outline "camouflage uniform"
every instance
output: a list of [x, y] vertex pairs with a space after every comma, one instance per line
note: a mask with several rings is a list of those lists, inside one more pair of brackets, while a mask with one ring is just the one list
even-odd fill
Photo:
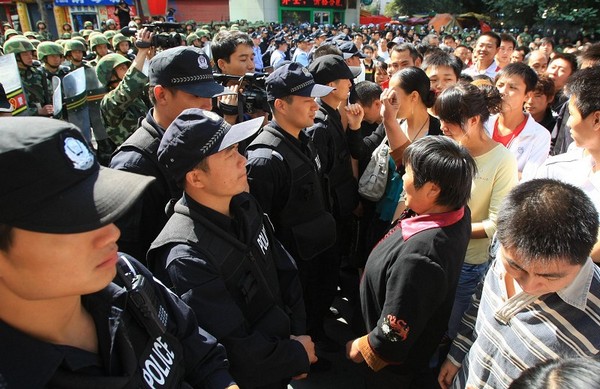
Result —
[[31, 68], [23, 69], [19, 68], [19, 71], [23, 87], [27, 101], [28, 108], [19, 114], [21, 116], [37, 116], [38, 114], [37, 109], [42, 107], [48, 104], [52, 104], [52, 86], [45, 77], [43, 69], [34, 67], [29, 67]]
[[148, 79], [146, 75], [133, 66], [131, 66], [118, 86], [103, 97], [100, 107], [103, 121], [109, 136], [117, 146], [121, 145], [138, 127], [138, 122], [141, 117], [145, 117], [149, 109], [145, 101], [146, 99], [145, 92], [147, 88]]

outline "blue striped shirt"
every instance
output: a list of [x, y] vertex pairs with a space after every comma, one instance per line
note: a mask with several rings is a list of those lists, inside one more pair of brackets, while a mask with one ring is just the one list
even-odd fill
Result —
[[453, 382], [453, 388], [465, 388], [468, 384], [478, 388], [504, 389], [526, 369], [548, 359], [581, 356], [593, 356], [599, 353], [600, 343], [600, 270], [589, 258], [571, 284], [558, 292], [537, 296], [519, 292], [507, 299], [504, 276], [506, 272], [499, 257], [492, 265], [483, 283], [473, 297], [472, 305], [464, 316], [459, 333], [454, 341], [448, 357], [455, 366], [462, 365]]

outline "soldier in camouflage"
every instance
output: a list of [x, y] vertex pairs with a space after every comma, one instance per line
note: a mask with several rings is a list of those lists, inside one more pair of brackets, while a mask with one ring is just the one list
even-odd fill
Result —
[[[40, 68], [43, 74], [46, 79], [47, 85], [52, 85], [52, 78], [55, 76], [61, 79], [68, 74], [70, 70], [69, 67], [62, 65], [64, 48], [57, 43], [44, 41], [40, 43], [37, 48], [37, 54], [38, 60], [42, 62], [42, 67]], [[67, 119], [66, 114], [66, 109], [62, 109], [61, 116], [54, 116], [57, 118]], [[60, 107], [56, 107], [57, 112]], [[61, 93], [59, 90], [57, 93]]]
[[41, 41], [52, 41], [54, 40], [52, 34], [47, 30], [47, 26], [45, 22], [41, 20], [40, 20], [36, 23], [37, 33], [40, 37], [41, 38], [37, 38]]
[[4, 52], [7, 54], [14, 53], [16, 58], [19, 71], [28, 106], [20, 115], [25, 116], [51, 116], [54, 110], [52, 103], [52, 87], [44, 76], [42, 70], [33, 66], [33, 54], [34, 48], [31, 42], [26, 38], [22, 36], [13, 37], [4, 44]]
[[131, 46], [131, 42], [128, 37], [127, 37], [121, 33], [116, 33], [112, 40], [112, 45], [115, 51], [115, 53], [120, 54], [124, 56], [130, 60], [132, 60], [136, 57], [130, 51]]
[[64, 47], [64, 56], [69, 63], [70, 72], [82, 67], [87, 68], [92, 67], [83, 59], [86, 51], [85, 45], [79, 41], [75, 39], [70, 39], [65, 42]]
[[96, 68], [96, 73], [100, 81], [111, 90], [103, 97], [100, 106], [103, 120], [109, 136], [116, 145], [120, 145], [137, 129], [139, 118], [144, 117], [150, 108], [145, 94], [147, 90], [148, 78], [142, 71], [144, 63], [150, 52], [151, 32], [144, 28], [138, 32], [137, 44], [145, 47], [138, 47], [138, 53], [133, 62], [121, 55], [112, 53], [107, 55], [100, 60]]
[[89, 41], [90, 48], [91, 52], [96, 53], [96, 58], [90, 61], [90, 65], [94, 67], [98, 64], [101, 59], [109, 53], [109, 42], [105, 36], [100, 33], [90, 36]]

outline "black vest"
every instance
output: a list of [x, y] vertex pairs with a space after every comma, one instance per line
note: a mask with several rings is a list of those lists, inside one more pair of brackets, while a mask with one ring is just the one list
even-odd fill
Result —
[[[150, 247], [147, 260], [154, 267], [168, 268], [171, 263], [157, 263], [157, 255], [165, 246], [175, 243], [188, 244], [203, 255], [202, 259], [212, 264], [220, 273], [230, 294], [243, 313], [245, 319], [252, 328], [259, 327], [265, 332], [275, 336], [289, 337], [289, 319], [282, 301], [277, 271], [273, 257], [276, 244], [268, 217], [260, 212], [254, 199], [248, 199], [250, 194], [241, 194], [232, 199], [241, 209], [235, 215], [245, 219], [242, 223], [247, 226], [247, 244], [237, 239], [232, 235], [189, 208], [183, 199], [175, 204], [174, 212], [163, 230]], [[178, 290], [177, 285], [173, 285], [176, 294], [181, 295], [188, 291]]]
[[[287, 201], [280, 213], [269, 215], [275, 224], [275, 233], [280, 242], [291, 252], [295, 259], [309, 260], [333, 246], [336, 240], [335, 220], [327, 210], [320, 176], [314, 162], [297, 147], [288, 140], [277, 130], [269, 126], [265, 126], [262, 131], [247, 149], [249, 157], [256, 153], [260, 156], [273, 157], [271, 152], [276, 151], [282, 158], [288, 169], [290, 180], [290, 191], [287, 195]], [[319, 158], [315, 152], [314, 158]]]
[[333, 143], [333, 150], [321, 150], [329, 155], [328, 169], [325, 173], [331, 204], [331, 208], [336, 219], [349, 217], [359, 203], [358, 187], [358, 183], [353, 173], [350, 153], [346, 138], [346, 134], [339, 119], [330, 117], [326, 109], [321, 105], [316, 114], [314, 131], [327, 131]]

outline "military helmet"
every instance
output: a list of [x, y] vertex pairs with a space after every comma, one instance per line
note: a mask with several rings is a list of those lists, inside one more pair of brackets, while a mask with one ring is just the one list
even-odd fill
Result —
[[71, 33], [63, 33], [61, 36], [62, 39], [70, 39], [72, 37]]
[[114, 69], [119, 65], [125, 63], [130, 65], [131, 61], [123, 55], [114, 53], [110, 53], [100, 59], [96, 67], [96, 73], [99, 80], [103, 85], [108, 85]]
[[87, 30], [82, 30], [81, 32], [81, 36], [83, 36], [85, 38], [89, 38], [94, 31], [90, 30], [89, 30], [85, 29]]
[[112, 44], [115, 49], [117, 49], [118, 45], [122, 42], [130, 42], [129, 38], [124, 35], [121, 33], [116, 33], [112, 40]]
[[106, 40], [112, 41], [113, 37], [118, 34], [118, 31], [112, 30], [107, 30], [103, 32], [103, 35], [108, 39]]
[[93, 23], [90, 21], [85, 21], [84, 24], [84, 28], [91, 27], [93, 27]]
[[84, 51], [88, 50], [87, 49], [87, 44], [86, 39], [80, 36], [75, 36], [71, 39], [74, 40], [78, 41], [82, 43], [86, 49]]
[[32, 31], [28, 31], [23, 34], [23, 35], [28, 38], [33, 37], [33, 38], [37, 38], [36, 33]]
[[86, 49], [84, 44], [78, 40], [74, 39], [70, 39], [65, 42], [64, 47], [64, 55], [67, 56], [72, 51], [80, 50], [81, 51], [85, 54]]
[[22, 36], [20, 37], [16, 37], [9, 40], [5, 42], [3, 47], [5, 55], [12, 53], [16, 54], [35, 50], [33, 45], [30, 40]]
[[35, 49], [37, 49], [37, 48], [41, 42], [40, 40], [36, 39], [31, 39], [30, 41]]
[[64, 51], [61, 45], [54, 42], [49, 42], [45, 41], [47, 42], [42, 42], [38, 45], [37, 50], [37, 56], [39, 61], [43, 61], [46, 56], [53, 55], [58, 55], [62, 56]]
[[194, 41], [199, 39], [198, 35], [194, 34], [196, 33], [190, 33], [186, 38], [186, 42], [188, 46], [194, 45], [193, 44]]
[[10, 28], [6, 30], [5, 29], [4, 35], [4, 39], [7, 40], [8, 40], [9, 37], [15, 35], [21, 35], [14, 29]]
[[107, 39], [104, 35], [100, 34], [96, 34], [98, 35], [94, 35], [89, 38], [90, 48], [91, 51], [94, 51], [95, 47], [98, 45], [104, 44], [109, 45], [109, 43]]

